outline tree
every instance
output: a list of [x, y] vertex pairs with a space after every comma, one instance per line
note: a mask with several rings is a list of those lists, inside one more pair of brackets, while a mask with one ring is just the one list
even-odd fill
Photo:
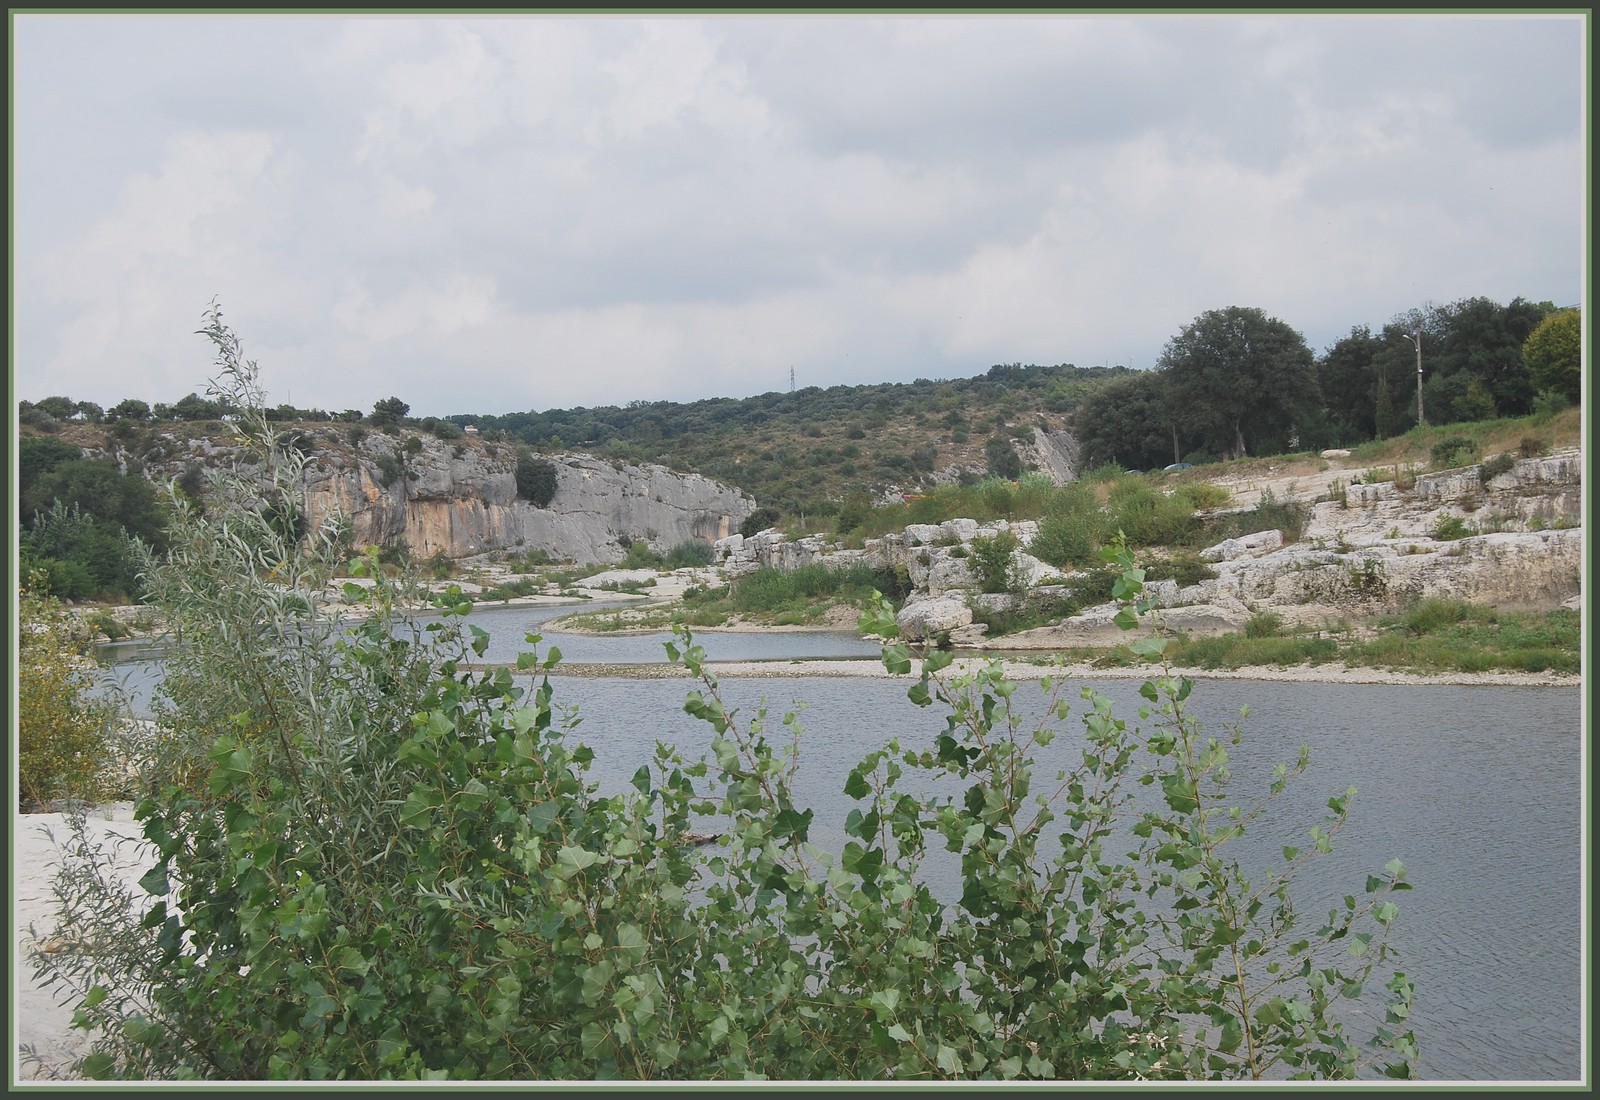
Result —
[[1429, 377], [1462, 373], [1478, 379], [1501, 416], [1523, 415], [1531, 410], [1533, 390], [1521, 352], [1527, 339], [1545, 316], [1545, 307], [1518, 297], [1505, 307], [1486, 297], [1473, 297], [1431, 311], [1424, 333], [1424, 368]]
[[1203, 450], [1236, 456], [1286, 447], [1297, 416], [1321, 405], [1311, 352], [1299, 332], [1254, 308], [1230, 307], [1201, 314], [1168, 344], [1158, 363], [1176, 400], [1194, 416], [1201, 431]]
[[124, 474], [109, 460], [81, 458], [59, 463], [37, 477], [20, 494], [22, 517], [30, 523], [33, 515], [48, 510], [56, 501], [77, 506], [100, 522], [125, 529], [128, 533], [156, 546], [163, 545], [165, 520], [155, 489], [145, 478], [136, 474]]
[[1374, 438], [1383, 439], [1398, 434], [1400, 421], [1396, 414], [1391, 396], [1386, 373], [1381, 373], [1378, 379], [1374, 418]]
[[548, 508], [558, 488], [557, 471], [553, 463], [536, 455], [529, 449], [523, 448], [518, 451], [516, 474], [518, 496], [540, 508]]
[[1523, 346], [1523, 359], [1532, 387], [1536, 392], [1555, 391], [1573, 403], [1581, 402], [1582, 333], [1580, 309], [1566, 309], [1548, 315], [1528, 337]]
[[1011, 480], [1017, 479], [1023, 473], [1021, 460], [1010, 440], [996, 435], [988, 440], [985, 449], [990, 476]]
[[1316, 368], [1319, 387], [1327, 413], [1342, 441], [1354, 442], [1376, 437], [1377, 396], [1380, 374], [1375, 360], [1385, 345], [1384, 338], [1373, 334], [1368, 326], [1353, 326], [1349, 335], [1338, 340], [1317, 360]]
[[[81, 448], [64, 440], [48, 437], [29, 436], [18, 439], [18, 466], [17, 471], [19, 500], [26, 500], [38, 478], [63, 464], [81, 459], [83, 455]], [[26, 522], [32, 509], [28, 509], [24, 503], [24, 509], [20, 518]]]
[[1074, 431], [1086, 466], [1092, 467], [1113, 461], [1128, 469], [1155, 469], [1180, 459], [1173, 456], [1181, 450], [1181, 438], [1189, 433], [1179, 431], [1176, 410], [1168, 398], [1165, 378], [1157, 372], [1144, 371], [1108, 379], [1084, 398], [1074, 418]]
[[142, 400], [130, 398], [126, 399], [111, 407], [106, 414], [107, 418], [113, 420], [130, 420], [143, 421], [151, 418], [152, 412], [150, 405]]
[[192, 392], [170, 406], [170, 414], [173, 418], [187, 421], [220, 420], [228, 410], [221, 402], [201, 397]]
[[60, 396], [49, 396], [34, 403], [34, 407], [59, 420], [71, 419], [77, 411], [77, 402], [68, 397]]
[[399, 425], [409, 413], [410, 405], [396, 397], [390, 397], [376, 402], [368, 419], [373, 425], [382, 426], [392, 426]]

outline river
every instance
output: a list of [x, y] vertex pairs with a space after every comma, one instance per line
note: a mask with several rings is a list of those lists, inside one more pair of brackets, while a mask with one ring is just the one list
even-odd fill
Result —
[[[1417, 991], [1413, 1022], [1421, 1050], [1418, 1069], [1427, 1081], [1550, 1082], [1582, 1080], [1585, 978], [1582, 689], [1508, 686], [1411, 686], [1202, 679], [1190, 700], [1192, 711], [1215, 733], [1249, 707], [1242, 744], [1233, 750], [1234, 796], [1239, 802], [1265, 791], [1272, 763], [1292, 763], [1301, 743], [1312, 745], [1312, 767], [1252, 830], [1265, 848], [1304, 843], [1304, 828], [1320, 821], [1327, 797], [1357, 786], [1351, 822], [1336, 839], [1335, 852], [1299, 882], [1297, 898], [1309, 921], [1396, 856], [1406, 864], [1414, 890], [1398, 898], [1402, 910], [1394, 938]], [[816, 811], [813, 840], [833, 844], [852, 802], [841, 793], [845, 774], [864, 752], [893, 736], [919, 747], [944, 729], [939, 708], [918, 709], [905, 700], [906, 680], [804, 676], [724, 680], [724, 699], [747, 714], [765, 699], [776, 718], [803, 703], [798, 800]], [[681, 711], [687, 680], [555, 676], [556, 701], [579, 706], [584, 721], [577, 734], [596, 752], [592, 775], [605, 791], [621, 790], [659, 738], [697, 756], [708, 745], [709, 729]], [[878, 650], [860, 639], [826, 631], [696, 635], [712, 660], [862, 657]], [[547, 634], [570, 662], [623, 664], [662, 660], [664, 635], [598, 636]], [[527, 632], [571, 607], [488, 607], [470, 617], [495, 639], [486, 658], [512, 661]], [[146, 656], [112, 665], [139, 707], [159, 677], [159, 661]], [[1086, 681], [1114, 700], [1118, 715], [1133, 721], [1140, 701], [1134, 680]]]

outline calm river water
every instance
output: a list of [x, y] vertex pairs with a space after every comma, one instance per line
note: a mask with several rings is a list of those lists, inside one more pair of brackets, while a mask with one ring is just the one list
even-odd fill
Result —
[[[1297, 903], [1310, 921], [1394, 857], [1404, 861], [1415, 889], [1398, 897], [1402, 912], [1393, 938], [1417, 990], [1414, 1018], [1424, 1079], [1551, 1082], [1581, 1080], [1583, 980], [1582, 710], [1579, 688], [1413, 686], [1202, 680], [1191, 697], [1191, 710], [1215, 733], [1249, 707], [1242, 744], [1233, 750], [1234, 799], [1243, 803], [1265, 790], [1273, 763], [1292, 763], [1302, 742], [1312, 745], [1312, 767], [1251, 831], [1264, 852], [1304, 841], [1304, 829], [1320, 821], [1329, 796], [1357, 786], [1351, 822], [1335, 840], [1335, 851], [1300, 882]], [[905, 700], [906, 681], [852, 677], [729, 678], [721, 684], [725, 701], [747, 714], [764, 700], [773, 712], [769, 729], [798, 704], [803, 728], [797, 798], [817, 812], [812, 840], [834, 845], [852, 802], [842, 794], [843, 778], [864, 752], [894, 736], [909, 748], [929, 744], [945, 726], [938, 707], [919, 709]], [[660, 739], [695, 757], [709, 744], [709, 728], [681, 712], [686, 680], [555, 677], [556, 701], [579, 707], [584, 720], [576, 735], [596, 751], [592, 776], [604, 791], [621, 790]], [[837, 633], [776, 633], [697, 635], [712, 660], [861, 657], [878, 653], [872, 644]], [[662, 635], [612, 638], [549, 634], [569, 661], [627, 663], [663, 660]], [[513, 660], [526, 631], [571, 608], [495, 608], [476, 610], [470, 619], [496, 638], [489, 659]], [[159, 661], [134, 659], [112, 665], [140, 706], [159, 676]], [[1135, 681], [1087, 682], [1115, 700], [1118, 715], [1134, 721], [1139, 701]], [[1035, 699], [1038, 689], [1023, 685], [1017, 699]], [[1062, 736], [1052, 748], [1067, 752], [1071, 739]]]

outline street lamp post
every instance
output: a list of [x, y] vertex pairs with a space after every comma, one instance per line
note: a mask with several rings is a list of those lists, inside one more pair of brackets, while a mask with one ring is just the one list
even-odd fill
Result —
[[1417, 418], [1419, 427], [1425, 424], [1423, 408], [1423, 379], [1421, 349], [1421, 333], [1419, 328], [1414, 336], [1401, 332], [1402, 336], [1414, 344], [1416, 351], [1417, 373]]

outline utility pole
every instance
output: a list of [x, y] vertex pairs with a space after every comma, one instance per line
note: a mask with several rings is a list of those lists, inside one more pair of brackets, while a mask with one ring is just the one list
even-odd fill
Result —
[[790, 391], [792, 394], [795, 390], [795, 379], [794, 368], [791, 366], [789, 370]]
[[1416, 329], [1415, 336], [1402, 332], [1402, 336], [1414, 344], [1416, 353], [1417, 375], [1417, 419], [1419, 427], [1425, 425], [1423, 406], [1423, 373], [1422, 362], [1421, 333], [1420, 327]]

